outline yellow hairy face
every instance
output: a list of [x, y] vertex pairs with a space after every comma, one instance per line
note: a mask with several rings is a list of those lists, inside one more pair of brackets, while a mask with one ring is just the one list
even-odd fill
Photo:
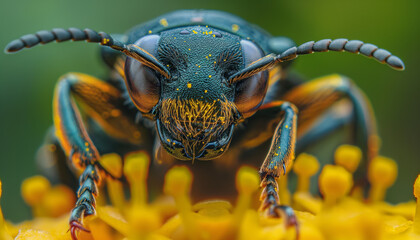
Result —
[[164, 126], [172, 135], [175, 138], [183, 144], [187, 152], [195, 152], [194, 149], [199, 150], [203, 150], [206, 144], [215, 139], [232, 124], [235, 108], [234, 104], [226, 100], [203, 101], [192, 99], [181, 99], [166, 99], [162, 101], [160, 114], [160, 118]]

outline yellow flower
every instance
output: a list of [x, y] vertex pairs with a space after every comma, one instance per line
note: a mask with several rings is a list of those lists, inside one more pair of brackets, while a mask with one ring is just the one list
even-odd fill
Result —
[[[130, 186], [130, 199], [125, 198], [123, 183], [112, 179], [105, 179], [110, 204], [107, 205], [106, 196], [98, 195], [97, 215], [86, 217], [84, 223], [91, 233], [81, 232], [78, 238], [83, 240], [144, 239], [236, 239], [244, 240], [273, 239], [296, 239], [296, 230], [283, 226], [283, 219], [272, 219], [250, 206], [252, 200], [259, 190], [259, 177], [256, 170], [248, 167], [241, 167], [236, 176], [237, 200], [235, 204], [222, 200], [205, 201], [193, 204], [190, 198], [190, 193], [193, 176], [187, 167], [174, 167], [165, 174], [164, 195], [149, 203], [146, 180], [149, 158], [146, 153], [138, 152], [127, 155], [123, 166], [121, 158], [115, 154], [104, 155], [100, 163], [115, 176], [125, 176]], [[352, 146], [341, 146], [335, 154], [335, 165], [324, 165], [318, 180], [319, 188], [322, 196], [314, 196], [308, 191], [312, 176], [319, 170], [319, 163], [315, 157], [305, 154], [298, 155], [293, 169], [298, 177], [298, 187], [296, 192], [291, 195], [287, 188], [287, 175], [279, 179], [279, 195], [288, 197], [287, 201], [293, 206], [300, 226], [299, 240], [343, 239], [420, 239], [420, 174], [414, 185], [414, 192], [417, 202], [402, 203], [394, 206], [383, 201], [387, 189], [394, 183], [397, 173], [397, 166], [390, 158], [378, 157], [373, 160], [368, 169], [368, 177], [371, 187], [368, 199], [363, 199], [353, 186], [352, 175], [360, 161], [360, 150]], [[33, 211], [34, 219], [14, 225], [5, 221], [0, 208], [0, 240], [19, 239], [70, 239], [68, 220], [70, 209], [74, 206], [75, 196], [66, 186], [52, 186], [44, 177], [36, 176], [24, 181], [22, 185], [22, 196]]]

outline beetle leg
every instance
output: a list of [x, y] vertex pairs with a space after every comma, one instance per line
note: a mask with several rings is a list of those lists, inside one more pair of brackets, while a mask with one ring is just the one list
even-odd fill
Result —
[[[354, 138], [359, 144], [365, 154], [367, 159], [371, 159], [376, 156], [379, 148], [375, 117], [369, 101], [360, 89], [357, 88], [348, 78], [338, 75], [332, 75], [317, 79], [298, 86], [291, 90], [283, 96], [283, 100], [291, 102], [296, 105], [299, 110], [299, 128], [297, 134], [298, 142], [303, 139], [308, 142], [312, 142], [339, 127], [339, 121], [326, 120], [314, 125], [315, 121], [319, 120], [325, 114], [327, 109], [331, 109], [337, 102], [343, 99], [348, 99], [351, 101], [353, 108], [352, 112], [355, 125], [354, 128]], [[349, 111], [341, 117], [342, 124], [346, 123], [350, 115]], [[348, 111], [344, 108], [336, 109], [336, 114], [341, 110]], [[327, 124], [324, 126], [321, 124]]]
[[281, 119], [276, 128], [274, 134], [269, 151], [259, 171], [261, 178], [261, 186], [263, 189], [261, 196], [261, 210], [268, 210], [268, 215], [270, 216], [277, 217], [284, 216], [286, 227], [290, 227], [294, 226], [298, 233], [298, 224], [292, 209], [287, 206], [280, 205], [280, 200], [277, 192], [278, 188], [276, 179], [283, 173], [284, 174], [295, 157], [296, 132], [297, 130], [297, 110], [295, 106], [288, 102], [277, 101], [261, 106], [261, 110], [266, 109], [266, 111], [274, 111]]
[[77, 193], [78, 199], [70, 217], [70, 228], [73, 239], [77, 239], [77, 230], [86, 230], [83, 226], [82, 220], [84, 216], [95, 214], [95, 197], [98, 193], [97, 186], [100, 183], [101, 173], [107, 173], [98, 162], [100, 155], [88, 134], [76, 104], [73, 100], [72, 96], [77, 100], [82, 109], [90, 116], [97, 121], [108, 134], [116, 138], [125, 139], [130, 142], [138, 142], [140, 136], [136, 134], [139, 130], [134, 123], [134, 118], [124, 114], [123, 99], [119, 90], [109, 84], [84, 74], [74, 73], [64, 76], [58, 83], [55, 91], [53, 109], [56, 135], [64, 151], [69, 158], [73, 166], [84, 171], [79, 179], [79, 189]]
[[353, 107], [352, 103], [347, 99], [343, 99], [338, 101], [334, 104], [321, 115], [317, 117], [315, 121], [303, 131], [298, 130], [297, 139], [297, 153], [305, 149], [320, 140], [324, 137], [330, 134], [348, 124], [351, 124], [354, 118], [354, 114]]

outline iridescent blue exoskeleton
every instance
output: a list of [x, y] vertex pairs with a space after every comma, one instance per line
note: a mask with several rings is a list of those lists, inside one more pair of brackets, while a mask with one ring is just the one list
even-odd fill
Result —
[[[374, 119], [367, 100], [362, 92], [346, 78], [336, 74], [304, 83], [287, 73], [291, 62], [297, 56], [315, 52], [342, 51], [360, 53], [400, 70], [404, 68], [403, 62], [387, 51], [361, 41], [344, 39], [312, 41], [296, 47], [293, 41], [285, 37], [273, 37], [261, 29], [235, 16], [220, 11], [187, 10], [173, 12], [136, 27], [122, 35], [109, 35], [103, 32], [98, 33], [90, 29], [54, 29], [24, 36], [10, 43], [6, 48], [7, 53], [55, 41], [60, 42], [69, 40], [99, 43], [103, 46], [101, 50], [103, 60], [110, 68], [110, 75], [105, 81], [80, 73], [70, 73], [63, 76], [57, 84], [54, 99], [54, 128], [47, 141], [58, 146], [52, 158], [69, 158], [72, 165], [84, 170], [79, 180], [78, 200], [70, 218], [71, 235], [75, 239], [77, 230], [83, 230], [82, 217], [95, 213], [95, 199], [100, 172], [112, 178], [98, 162], [101, 154], [112, 152], [124, 153], [135, 150], [144, 150], [152, 152], [155, 160], [151, 167], [150, 174], [158, 183], [161, 170], [170, 165], [190, 161], [198, 185], [193, 187], [193, 195], [204, 197], [208, 195], [224, 196], [232, 192], [235, 169], [244, 163], [260, 167], [262, 193], [261, 198], [261, 210], [274, 217], [285, 216], [287, 226], [296, 226], [297, 222], [291, 208], [279, 204], [276, 179], [283, 174], [294, 159], [296, 145], [302, 148], [348, 123], [356, 122], [355, 137], [369, 159], [377, 155], [376, 130]], [[269, 147], [265, 160], [253, 150]], [[334, 114], [341, 104], [350, 104], [352, 108], [341, 108], [340, 114]], [[59, 162], [51, 168], [60, 168], [64, 165]], [[82, 119], [79, 111], [83, 111], [87, 117]]]

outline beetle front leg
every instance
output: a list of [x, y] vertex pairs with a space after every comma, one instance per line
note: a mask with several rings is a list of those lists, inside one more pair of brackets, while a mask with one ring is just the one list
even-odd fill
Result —
[[[64, 151], [69, 158], [72, 165], [82, 171], [79, 181], [79, 189], [77, 193], [78, 200], [75, 207], [72, 211], [70, 219], [70, 230], [73, 239], [77, 239], [77, 231], [82, 230], [87, 231], [82, 222], [84, 216], [95, 214], [95, 198], [98, 193], [97, 186], [100, 182], [101, 174], [109, 175], [102, 167], [99, 163], [100, 154], [88, 134], [77, 106], [81, 107], [87, 115], [91, 117], [99, 123], [107, 134], [113, 137], [133, 143], [138, 143], [141, 141], [139, 129], [134, 122], [134, 118], [123, 105], [124, 99], [118, 89], [111, 85], [90, 76], [78, 73], [73, 73], [65, 76], [58, 83], [55, 91], [53, 108], [54, 118], [54, 124], [56, 131], [56, 135]], [[79, 105], [76, 105], [72, 97], [78, 100]]]
[[99, 159], [99, 153], [88, 135], [84, 126], [79, 112], [76, 107], [76, 105], [71, 98], [71, 87], [77, 79], [65, 78], [58, 83], [55, 93], [53, 106], [54, 120], [54, 124], [56, 129], [56, 133], [61, 145], [68, 156], [72, 164], [80, 169], [84, 169], [79, 181], [79, 189], [77, 193], [78, 200], [69, 220], [72, 239], [77, 239], [77, 230], [89, 231], [83, 225], [82, 220], [84, 216], [95, 214], [95, 197], [97, 194], [97, 185], [100, 179], [98, 169], [96, 165]]
[[79, 179], [79, 189], [77, 193], [77, 200], [76, 205], [72, 211], [69, 221], [72, 239], [77, 239], [77, 230], [89, 231], [83, 225], [82, 220], [84, 216], [95, 214], [95, 198], [98, 192], [97, 189], [100, 179], [98, 167], [99, 153], [87, 133], [79, 112], [71, 97], [71, 87], [79, 80], [75, 78], [63, 78], [58, 84], [55, 91], [53, 108], [54, 118], [54, 123], [56, 130], [56, 134], [59, 141], [70, 161], [74, 166], [80, 169], [85, 169]]
[[295, 226], [297, 230], [298, 224], [292, 209], [288, 206], [280, 205], [281, 202], [278, 193], [278, 188], [276, 179], [282, 174], [285, 174], [286, 170], [293, 161], [295, 157], [296, 131], [297, 127], [297, 109], [292, 103], [279, 101], [263, 105], [260, 109], [264, 109], [277, 112], [277, 114], [282, 116], [280, 121], [277, 126], [271, 144], [270, 149], [259, 172], [261, 177], [261, 186], [263, 189], [261, 196], [261, 210], [267, 211], [268, 215], [274, 217], [285, 217], [285, 223], [287, 227]]

